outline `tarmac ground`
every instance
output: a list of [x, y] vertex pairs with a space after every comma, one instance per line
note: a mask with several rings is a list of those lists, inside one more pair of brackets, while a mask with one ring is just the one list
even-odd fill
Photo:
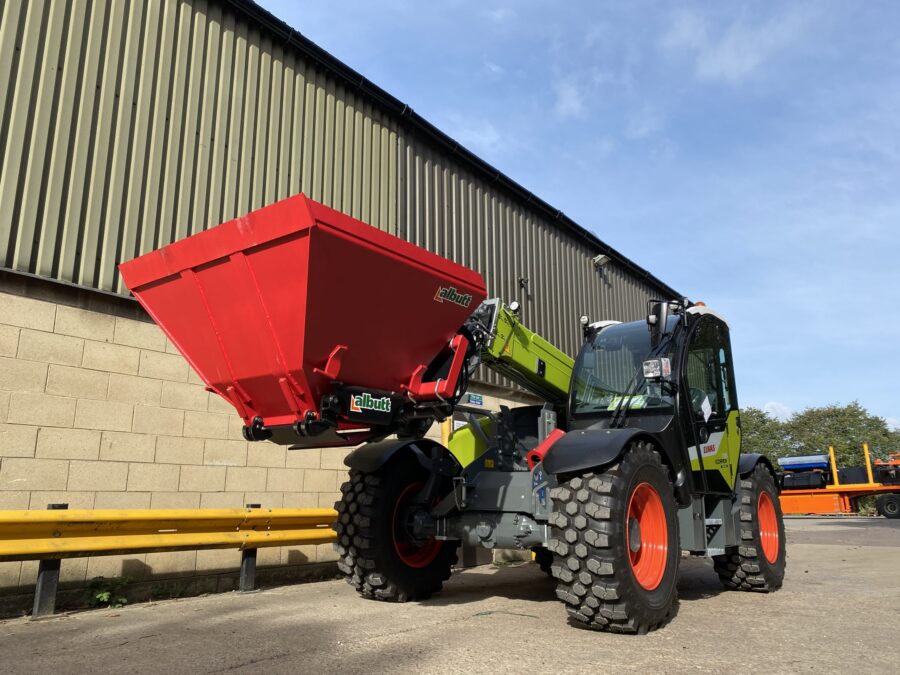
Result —
[[554, 597], [554, 582], [531, 563], [499, 568], [479, 567], [454, 574], [443, 592], [428, 601], [399, 605], [362, 600], [343, 580], [273, 588], [249, 594], [231, 593], [75, 613], [33, 622], [21, 618], [0, 622], [0, 672], [19, 673], [208, 673], [230, 671], [245, 673], [506, 673], [658, 672], [897, 673], [900, 666], [900, 519], [836, 518], [787, 518], [788, 560], [784, 589], [769, 595], [723, 591], [708, 561], [694, 558], [681, 560], [678, 615], [664, 628], [645, 636], [623, 636], [592, 632], [568, 624], [562, 604]]

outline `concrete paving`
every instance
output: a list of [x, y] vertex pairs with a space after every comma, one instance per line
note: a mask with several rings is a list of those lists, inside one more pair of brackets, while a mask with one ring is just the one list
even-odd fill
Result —
[[722, 591], [709, 563], [698, 559], [682, 560], [679, 613], [666, 628], [645, 636], [615, 636], [568, 626], [562, 605], [553, 598], [554, 583], [531, 564], [501, 568], [479, 568], [455, 574], [441, 595], [427, 602], [398, 605], [361, 600], [342, 580], [284, 587], [246, 595], [228, 594], [77, 613], [34, 623], [21, 619], [0, 622], [0, 671], [12, 673], [205, 673], [236, 671], [243, 673], [434, 673], [729, 672], [897, 673], [900, 665], [900, 521], [856, 518], [788, 518], [789, 547], [786, 586], [776, 594], [762, 595]]

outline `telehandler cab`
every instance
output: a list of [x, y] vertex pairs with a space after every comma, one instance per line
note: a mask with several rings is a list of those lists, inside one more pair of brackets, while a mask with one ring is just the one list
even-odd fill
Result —
[[[243, 419], [246, 440], [285, 443], [293, 449], [360, 444], [345, 460], [350, 470], [337, 505], [338, 567], [362, 596], [397, 602], [423, 599], [440, 590], [455, 564], [459, 545], [533, 550], [540, 567], [558, 579], [557, 593], [574, 621], [597, 629], [640, 634], [664, 624], [675, 611], [677, 572], [682, 550], [709, 557], [727, 588], [767, 592], [781, 587], [785, 565], [785, 538], [773, 468], [763, 456], [741, 453], [740, 420], [727, 322], [702, 304], [680, 299], [650, 300], [646, 320], [627, 323], [581, 319], [584, 341], [575, 361], [522, 324], [518, 305], [488, 299], [481, 275], [298, 195], [136, 259], [120, 267], [125, 283], [211, 389], [230, 401]], [[479, 365], [491, 368], [539, 397], [545, 403], [490, 412], [462, 404], [470, 377]], [[447, 447], [424, 436], [431, 426], [456, 412], [465, 414], [468, 424], [453, 433]]]

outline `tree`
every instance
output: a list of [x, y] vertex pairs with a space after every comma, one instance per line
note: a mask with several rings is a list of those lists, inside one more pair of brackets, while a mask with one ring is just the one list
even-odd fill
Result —
[[829, 446], [834, 446], [838, 467], [863, 465], [862, 443], [867, 442], [874, 457], [885, 457], [892, 452], [900, 452], [900, 433], [891, 431], [883, 418], [872, 415], [856, 401], [844, 406], [836, 404], [808, 409], [793, 415], [784, 425], [790, 451], [785, 454], [796, 455], [827, 454]]
[[749, 453], [759, 453], [765, 455], [775, 464], [778, 458], [791, 454], [790, 443], [784, 428], [784, 424], [763, 410], [753, 407], [749, 407], [741, 409], [741, 440], [742, 452]]
[[836, 460], [839, 467], [863, 466], [862, 442], [868, 442], [873, 458], [886, 458], [888, 454], [900, 452], [900, 431], [891, 431], [883, 418], [872, 415], [855, 400], [846, 406], [836, 404], [808, 409], [794, 414], [784, 423], [762, 410], [751, 406], [741, 410], [742, 432], [742, 452], [764, 454], [775, 464], [780, 457], [804, 455], [827, 454], [829, 446], [835, 447]]

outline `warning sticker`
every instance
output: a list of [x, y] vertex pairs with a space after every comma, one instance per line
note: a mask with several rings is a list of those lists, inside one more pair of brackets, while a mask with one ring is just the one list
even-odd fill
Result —
[[703, 413], [704, 417], [704, 422], [708, 422], [709, 419], [712, 413], [711, 405], [708, 396], [706, 396], [703, 401], [701, 405], [701, 409]]

